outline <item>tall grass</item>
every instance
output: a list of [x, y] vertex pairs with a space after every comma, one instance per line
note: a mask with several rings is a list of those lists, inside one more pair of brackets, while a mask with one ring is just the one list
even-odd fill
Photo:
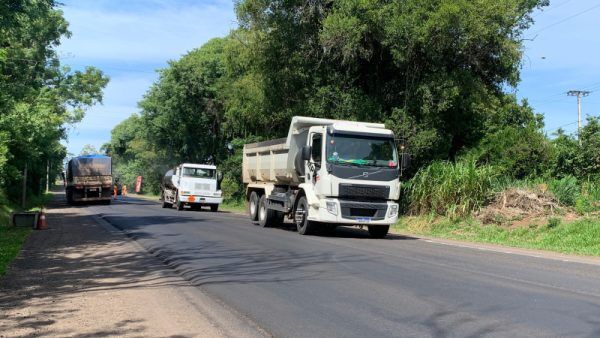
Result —
[[419, 171], [409, 183], [409, 211], [413, 214], [425, 214], [433, 212], [441, 215], [456, 216], [465, 216], [478, 209], [488, 200], [493, 190], [497, 176], [493, 167], [486, 165], [479, 166], [474, 161], [452, 162], [435, 162]]

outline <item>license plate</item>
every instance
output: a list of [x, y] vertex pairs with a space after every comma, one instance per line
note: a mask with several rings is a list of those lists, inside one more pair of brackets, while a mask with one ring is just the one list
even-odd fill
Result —
[[88, 191], [98, 191], [98, 188], [89, 188]]
[[365, 217], [361, 217], [363, 218], [357, 218], [356, 220], [360, 223], [370, 223], [371, 219], [372, 218]]

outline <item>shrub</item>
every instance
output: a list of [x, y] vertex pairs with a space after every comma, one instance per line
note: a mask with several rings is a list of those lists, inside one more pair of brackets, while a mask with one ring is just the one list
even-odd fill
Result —
[[228, 200], [234, 199], [237, 197], [238, 193], [240, 190], [240, 186], [237, 180], [231, 177], [230, 175], [226, 174], [221, 183], [221, 188], [223, 193], [223, 197]]
[[561, 219], [557, 217], [552, 217], [548, 219], [548, 223], [547, 223], [546, 227], [550, 229], [555, 228], [557, 228], [561, 223]]
[[467, 215], [481, 207], [490, 197], [496, 176], [494, 168], [490, 166], [477, 166], [474, 161], [452, 163], [448, 162], [435, 162], [419, 171], [410, 182], [409, 211], [415, 214], [426, 214], [432, 212], [442, 215], [458, 216]]
[[561, 129], [557, 132], [556, 137], [552, 142], [556, 154], [551, 167], [552, 174], [559, 177], [570, 175], [583, 179], [595, 176], [597, 177], [600, 173], [600, 118], [596, 117], [589, 117], [587, 123], [582, 129], [580, 135], [579, 141], [575, 135], [566, 135]]
[[549, 142], [541, 132], [533, 127], [522, 128], [512, 127], [507, 127], [485, 136], [481, 141], [478, 146], [465, 154], [465, 158], [470, 158], [475, 160], [480, 164], [485, 164], [495, 166], [502, 174], [512, 178], [521, 179], [532, 176], [539, 175], [547, 170], [553, 156], [552, 148]]
[[564, 205], [570, 206], [574, 206], [576, 201], [580, 194], [580, 187], [578, 183], [576, 178], [572, 176], [567, 176], [563, 178], [556, 180], [556, 179], [549, 182], [549, 189], [554, 195], [558, 202]]

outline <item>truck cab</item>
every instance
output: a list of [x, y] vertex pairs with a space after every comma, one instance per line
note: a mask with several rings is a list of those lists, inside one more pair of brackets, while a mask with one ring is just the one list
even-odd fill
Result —
[[186, 206], [194, 207], [209, 206], [212, 211], [217, 211], [219, 206], [222, 202], [222, 194], [219, 186], [220, 174], [217, 170], [216, 166], [211, 165], [188, 163], [184, 163], [167, 172], [163, 180], [161, 198], [163, 202], [163, 207], [169, 207], [175, 204], [180, 211]]
[[279, 225], [286, 216], [295, 222], [300, 234], [308, 234], [335, 228], [339, 225], [351, 225], [367, 226], [372, 237], [385, 237], [391, 224], [397, 221], [399, 208], [397, 202], [400, 192], [400, 173], [407, 161], [407, 155], [399, 156], [392, 131], [377, 123], [335, 120], [297, 116], [292, 119], [287, 138], [277, 139], [245, 145], [243, 153], [243, 180], [246, 184], [246, 193], [250, 218], [263, 226]]
[[309, 205], [308, 220], [342, 224], [362, 224], [371, 225], [396, 223], [399, 208], [395, 200], [399, 199], [399, 159], [393, 133], [387, 129], [379, 129], [340, 123], [326, 126], [313, 126], [308, 130], [307, 144], [310, 154], [305, 161], [305, 172], [304, 183], [300, 184], [306, 194], [315, 194], [308, 197]]

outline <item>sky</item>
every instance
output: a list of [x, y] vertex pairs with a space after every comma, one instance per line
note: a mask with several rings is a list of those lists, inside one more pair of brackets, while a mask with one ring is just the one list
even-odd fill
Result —
[[[70, 24], [71, 38], [63, 40], [58, 49], [62, 63], [78, 70], [90, 65], [97, 67], [111, 78], [105, 90], [103, 104], [95, 106], [88, 111], [83, 121], [69, 128], [67, 147], [69, 153], [77, 155], [87, 143], [98, 149], [110, 139], [110, 130], [120, 122], [139, 110], [137, 104], [157, 77], [156, 69], [166, 68], [168, 60], [175, 60], [189, 51], [200, 46], [211, 38], [224, 36], [237, 25], [232, 0], [64, 0], [61, 8]], [[536, 111], [545, 115], [546, 131], [550, 136], [560, 127], [568, 132], [577, 131], [577, 99], [566, 95], [567, 90], [590, 90], [592, 94], [582, 99], [583, 115], [600, 115], [600, 10], [600, 0], [551, 0], [550, 6], [534, 13], [535, 24], [524, 34], [525, 42], [521, 81], [517, 88], [512, 89], [520, 99], [526, 98]]]

